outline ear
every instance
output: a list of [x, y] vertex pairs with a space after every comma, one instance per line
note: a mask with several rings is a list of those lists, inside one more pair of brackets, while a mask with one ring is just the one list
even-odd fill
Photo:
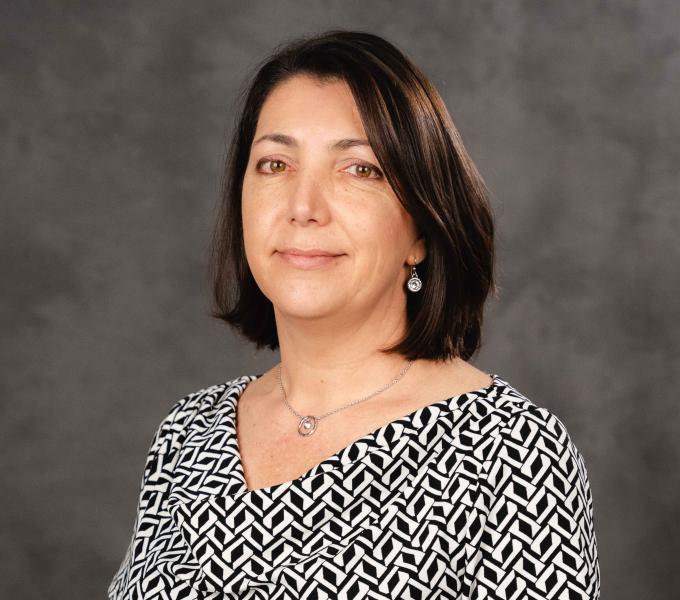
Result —
[[424, 234], [416, 240], [411, 247], [407, 256], [407, 264], [411, 265], [412, 263], [419, 264], [426, 257], [427, 253], [427, 249]]

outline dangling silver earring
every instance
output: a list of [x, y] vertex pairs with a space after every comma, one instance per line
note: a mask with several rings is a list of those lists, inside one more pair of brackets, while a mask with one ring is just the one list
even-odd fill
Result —
[[417, 292], [421, 289], [422, 285], [422, 280], [418, 276], [416, 272], [415, 265], [414, 263], [411, 272], [411, 278], [407, 281], [407, 286], [410, 292]]

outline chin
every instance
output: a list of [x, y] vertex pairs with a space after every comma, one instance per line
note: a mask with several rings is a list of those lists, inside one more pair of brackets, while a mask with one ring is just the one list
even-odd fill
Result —
[[275, 308], [275, 311], [287, 317], [305, 319], [313, 319], [326, 317], [338, 312], [342, 309], [343, 303], [336, 298], [325, 300], [317, 295], [300, 295], [296, 294], [285, 298], [275, 298], [272, 302]]

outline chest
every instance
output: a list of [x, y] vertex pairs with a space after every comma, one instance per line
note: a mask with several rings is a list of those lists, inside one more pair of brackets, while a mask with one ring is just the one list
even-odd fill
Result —
[[266, 411], [261, 409], [264, 404], [260, 399], [252, 397], [246, 402], [239, 402], [236, 411], [236, 434], [239, 452], [239, 458], [248, 489], [253, 490], [268, 487], [296, 479], [329, 458], [349, 448], [359, 440], [414, 409], [410, 402], [394, 402], [388, 406], [351, 406], [346, 413], [338, 412], [320, 420], [312, 434], [303, 437], [298, 431], [300, 420], [281, 403], [269, 404]]
[[249, 490], [260, 489], [296, 479], [330, 457], [347, 448], [358, 439], [381, 425], [379, 418], [352, 419], [350, 423], [335, 423], [330, 419], [323, 419], [318, 423], [315, 432], [308, 436], [303, 436], [298, 433], [299, 419], [289, 414], [280, 414], [280, 424], [273, 419], [266, 422], [257, 424], [247, 417], [241, 417], [240, 423], [237, 422], [237, 436], [239, 447], [239, 458]]
[[[324, 597], [380, 598], [414, 598], [413, 589], [432, 591], [433, 596], [458, 597], [457, 591], [446, 586], [460, 574], [444, 577], [443, 572], [456, 566], [450, 557], [468, 546], [454, 535], [453, 524], [464, 534], [469, 528], [459, 505], [455, 512], [448, 490], [454, 489], [455, 482], [442, 491], [435, 464], [439, 449], [449, 444], [439, 437], [426, 436], [398, 452], [375, 451], [344, 464], [342, 482], [332, 475], [316, 479], [314, 484], [296, 483], [282, 488], [275, 493], [220, 495], [175, 504], [175, 514], [185, 540], [196, 546], [200, 575], [213, 591], [244, 598], [255, 598], [257, 593], [266, 593], [268, 597], [284, 597], [283, 586], [304, 596], [311, 583], [318, 582], [325, 592]], [[366, 573], [365, 583], [347, 596], [346, 591], [356, 584], [356, 574]], [[260, 471], [249, 481], [251, 489], [260, 489]], [[282, 477], [293, 477], [284, 468]], [[391, 581], [388, 589], [379, 581]], [[307, 464], [297, 463], [302, 470]], [[439, 574], [433, 579], [433, 569]]]
[[264, 395], [260, 395], [251, 386], [245, 390], [236, 406], [236, 433], [239, 449], [239, 457], [249, 491], [272, 486], [298, 478], [323, 461], [347, 449], [358, 440], [399, 419], [407, 419], [417, 411], [432, 403], [455, 393], [478, 388], [489, 383], [488, 375], [476, 370], [480, 377], [459, 378], [457, 382], [458, 390], [452, 389], [449, 378], [439, 377], [422, 378], [415, 387], [405, 389], [403, 394], [386, 398], [381, 402], [359, 404], [321, 419], [312, 435], [303, 436], [298, 433], [299, 419], [289, 411], [276, 396], [273, 400]]

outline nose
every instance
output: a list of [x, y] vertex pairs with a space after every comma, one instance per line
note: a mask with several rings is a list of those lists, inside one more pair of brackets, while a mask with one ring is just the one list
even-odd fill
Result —
[[287, 191], [289, 195], [288, 202], [288, 221], [295, 221], [302, 226], [313, 220], [319, 224], [326, 224], [330, 217], [330, 211], [329, 202], [332, 191], [331, 186], [319, 169], [300, 167], [294, 177], [294, 182]]

